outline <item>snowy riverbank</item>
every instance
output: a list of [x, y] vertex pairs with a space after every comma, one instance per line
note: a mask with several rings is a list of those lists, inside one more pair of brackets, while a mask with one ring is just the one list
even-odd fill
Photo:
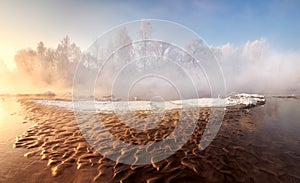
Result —
[[167, 110], [180, 108], [187, 107], [225, 107], [238, 105], [253, 106], [260, 105], [264, 104], [266, 100], [263, 95], [253, 94], [247, 94], [243, 93], [235, 95], [225, 98], [203, 98], [195, 99], [179, 100], [159, 102], [155, 101], [113, 101], [115, 102], [107, 101], [73, 101], [49, 100], [34, 100], [34, 102], [46, 105], [50, 105], [67, 108], [68, 109], [74, 109], [82, 111], [102, 111], [125, 110], [145, 110], [162, 109]]

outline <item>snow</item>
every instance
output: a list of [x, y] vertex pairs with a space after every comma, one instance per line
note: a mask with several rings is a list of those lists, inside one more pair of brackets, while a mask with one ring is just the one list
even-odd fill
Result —
[[264, 96], [262, 95], [254, 94], [250, 94], [242, 93], [240, 94], [239, 94], [232, 96], [226, 98], [226, 104], [230, 106], [230, 105], [234, 105], [243, 104], [247, 106], [253, 106], [261, 104], [264, 104], [265, 102], [266, 101]]
[[135, 110], [162, 110], [179, 109], [185, 107], [225, 107], [238, 105], [253, 106], [264, 104], [266, 100], [263, 95], [253, 94], [247, 94], [243, 93], [239, 94], [225, 98], [202, 98], [196, 99], [178, 100], [161, 102], [145, 101], [94, 101], [90, 100], [82, 101], [70, 101], [48, 100], [34, 100], [34, 102], [46, 105], [56, 106], [65, 108], [70, 109], [74, 109], [82, 111], [112, 111], [116, 110], [120, 111]]

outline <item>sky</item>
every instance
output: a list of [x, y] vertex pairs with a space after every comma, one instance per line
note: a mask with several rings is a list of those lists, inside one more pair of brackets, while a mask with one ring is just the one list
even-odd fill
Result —
[[33, 0], [24, 1], [20, 0], [2, 0], [0, 3], [0, 60], [3, 60], [10, 68], [14, 68], [13, 59], [16, 51], [25, 48], [35, 48], [38, 42], [43, 41], [47, 47], [56, 47], [60, 40], [67, 35], [78, 45], [84, 50], [88, 48], [93, 42], [98, 37], [106, 31], [111, 28], [125, 22], [142, 19], [162, 19], [176, 22], [190, 28], [205, 40], [207, 44], [217, 46], [224, 45], [228, 43], [238, 46], [250, 41], [261, 39], [265, 39], [275, 49], [290, 51], [300, 51], [299, 47], [300, 39], [300, 1], [294, 0], [275, 0], [261, 1], [257, 0], [247, 1], [224, 0], [208, 1], [203, 0], [177, 1], [161, 0], [163, 1], [98, 1], [94, 0], [90, 1], [77, 0], [73, 1], [69, 0], [64, 1], [52, 0], [45, 1]]

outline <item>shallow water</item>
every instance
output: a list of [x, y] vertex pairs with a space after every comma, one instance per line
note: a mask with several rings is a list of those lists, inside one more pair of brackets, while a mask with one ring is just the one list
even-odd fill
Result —
[[[74, 115], [71, 111], [53, 106], [48, 106], [26, 102], [22, 103], [27, 114], [22, 113], [18, 116], [20, 109], [19, 104], [12, 101], [15, 110], [1, 113], [2, 117], [1, 130], [10, 128], [12, 132], [5, 132], [0, 141], [6, 147], [0, 149], [4, 154], [10, 152], [11, 159], [1, 156], [1, 163], [0, 182], [20, 182], [20, 180], [27, 182], [84, 182], [88, 181], [105, 182], [131, 182], [136, 181], [141, 182], [145, 181], [152, 182], [212, 182], [300, 182], [300, 112], [300, 100], [291, 98], [267, 98], [267, 104], [248, 109], [231, 108], [227, 110], [221, 129], [211, 145], [203, 151], [199, 150], [198, 143], [207, 122], [209, 110], [203, 110], [195, 131], [186, 144], [172, 156], [159, 162], [146, 165], [131, 166], [115, 162], [105, 158], [86, 143], [79, 130]], [[88, 121], [98, 117], [106, 120], [106, 126], [114, 136], [129, 143], [143, 144], [149, 141], [161, 140], [174, 129], [177, 114], [173, 113], [161, 125], [158, 129], [146, 132], [127, 130], [123, 123], [119, 123], [112, 114], [102, 114], [98, 116], [80, 116]], [[12, 136], [22, 134], [15, 143], [16, 149], [12, 149], [13, 141], [1, 141]], [[140, 119], [147, 119], [147, 113], [137, 111], [135, 115]], [[25, 115], [29, 121], [35, 121], [36, 125], [26, 130], [34, 122], [22, 123]], [[102, 132], [96, 125], [85, 129]], [[7, 125], [3, 122], [12, 117], [14, 122]], [[101, 137], [101, 133], [95, 133], [95, 136]], [[104, 149], [108, 145], [102, 144]], [[9, 171], [11, 176], [6, 176]], [[17, 167], [23, 167], [18, 171]], [[7, 104], [0, 107], [5, 108]], [[23, 157], [24, 153], [27, 158]]]
[[[16, 136], [28, 129], [27, 128], [33, 124], [32, 122], [27, 122], [24, 118], [24, 114], [21, 108], [20, 104], [15, 97], [2, 97], [0, 100], [0, 159], [0, 182], [10, 182], [10, 180], [15, 178], [16, 174], [21, 170], [32, 163], [33, 160], [25, 159], [23, 155], [27, 151], [24, 149], [14, 149], [13, 147], [15, 140]], [[25, 177], [26, 175], [22, 176]]]

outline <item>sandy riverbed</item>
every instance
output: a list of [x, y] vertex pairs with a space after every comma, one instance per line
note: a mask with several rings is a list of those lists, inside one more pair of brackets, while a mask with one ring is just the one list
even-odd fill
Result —
[[[300, 124], [298, 120], [300, 116], [297, 112], [300, 106], [300, 99], [270, 98], [265, 106], [259, 106], [247, 109], [240, 106], [228, 108], [218, 135], [210, 145], [203, 151], [199, 151], [198, 144], [211, 112], [209, 108], [201, 108], [196, 129], [186, 144], [174, 154], [165, 160], [147, 165], [128, 165], [115, 162], [104, 157], [92, 148], [83, 137], [79, 128], [73, 112], [69, 110], [55, 106], [50, 106], [34, 103], [27, 99], [21, 99], [23, 113], [15, 120], [15, 125], [21, 126], [20, 130], [15, 132], [17, 137], [16, 141], [5, 142], [7, 150], [1, 150], [8, 158], [2, 157], [2, 164], [0, 180], [4, 182], [85, 182], [89, 181], [104, 182], [190, 182], [293, 182], [300, 181], [299, 173], [300, 163], [299, 135], [298, 131]], [[176, 121], [181, 114], [180, 111], [170, 110], [166, 114], [159, 126], [149, 130], [133, 130], [118, 120], [116, 115], [104, 113], [92, 114], [82, 114], [82, 118], [92, 120], [103, 119], [106, 127], [115, 137], [128, 143], [139, 144], [144, 144], [150, 141], [159, 141], [167, 137], [176, 126]], [[149, 113], [145, 111], [135, 111], [135, 120], [145, 120]]]

